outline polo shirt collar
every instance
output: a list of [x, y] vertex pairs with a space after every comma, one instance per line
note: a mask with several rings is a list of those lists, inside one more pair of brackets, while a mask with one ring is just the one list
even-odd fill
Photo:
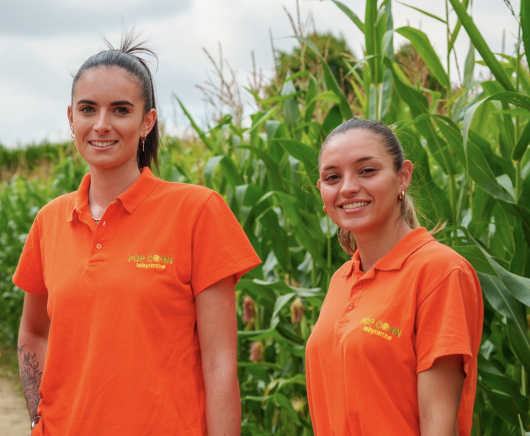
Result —
[[[435, 240], [423, 226], [419, 228], [415, 229], [408, 234], [394, 246], [390, 252], [374, 264], [372, 271], [379, 270], [387, 271], [400, 269], [407, 258], [424, 245]], [[360, 257], [358, 249], [354, 254], [351, 261], [351, 266], [348, 268], [343, 277], [353, 274], [357, 275], [361, 275], [365, 274], [360, 269]]]
[[119, 196], [117, 198], [123, 205], [129, 214], [132, 214], [139, 206], [152, 192], [158, 185], [161, 181], [156, 177], [148, 167], [140, 169], [141, 173], [140, 177], [124, 192]]
[[[152, 172], [148, 167], [140, 168], [141, 173], [140, 177], [124, 192], [116, 198], [118, 199], [129, 214], [132, 214], [139, 206], [152, 192], [158, 185], [160, 181]], [[75, 197], [73, 207], [68, 216], [67, 222], [71, 222], [75, 213], [81, 214], [84, 209], [88, 207], [88, 191], [90, 187], [91, 177], [89, 172], [82, 180]]]

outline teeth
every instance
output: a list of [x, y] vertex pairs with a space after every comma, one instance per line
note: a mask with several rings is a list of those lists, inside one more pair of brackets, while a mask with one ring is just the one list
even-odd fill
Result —
[[357, 203], [347, 204], [343, 205], [342, 208], [345, 209], [352, 209], [360, 207], [366, 206], [371, 202], [355, 202]]
[[106, 147], [111, 145], [115, 143], [115, 141], [99, 142], [101, 141], [91, 141], [90, 143], [95, 146], [100, 147]]

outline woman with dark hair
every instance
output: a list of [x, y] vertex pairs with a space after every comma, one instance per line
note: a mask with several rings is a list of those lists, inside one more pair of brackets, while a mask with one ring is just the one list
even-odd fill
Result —
[[68, 436], [73, 435], [237, 435], [240, 431], [240, 404], [237, 374], [237, 334], [234, 287], [240, 277], [261, 262], [229, 208], [218, 194], [200, 186], [162, 182], [149, 170], [157, 161], [159, 142], [153, 81], [149, 68], [139, 54], [154, 54], [128, 36], [117, 50], [112, 47], [89, 58], [74, 76], [68, 118], [77, 149], [90, 168], [77, 191], [57, 198], [40, 210], [27, 239], [13, 282], [26, 292], [19, 336], [19, 356], [21, 379], [32, 423], [32, 435]]
[[307, 378], [310, 410], [316, 435], [367, 436], [393, 435], [406, 436], [468, 436], [471, 431], [477, 372], [477, 356], [481, 340], [483, 315], [482, 295], [476, 274], [468, 262], [451, 249], [437, 242], [427, 230], [419, 225], [413, 203], [408, 193], [414, 165], [404, 157], [401, 145], [392, 130], [380, 122], [352, 118], [338, 127], [328, 136], [320, 151], [318, 184], [324, 204], [324, 211], [340, 228], [340, 244], [352, 258], [334, 274], [317, 323], [308, 341], [306, 354]]

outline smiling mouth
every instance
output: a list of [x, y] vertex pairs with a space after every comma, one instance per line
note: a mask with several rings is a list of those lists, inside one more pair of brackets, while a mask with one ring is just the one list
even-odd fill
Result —
[[89, 144], [95, 146], [95, 147], [104, 148], [117, 143], [119, 141], [89, 141]]
[[357, 202], [355, 203], [345, 204], [341, 206], [340, 207], [344, 209], [354, 209], [362, 207], [364, 207], [370, 204], [370, 202]]

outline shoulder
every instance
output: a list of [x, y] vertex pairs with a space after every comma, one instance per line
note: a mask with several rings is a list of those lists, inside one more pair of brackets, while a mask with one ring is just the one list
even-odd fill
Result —
[[161, 181], [151, 196], [150, 200], [160, 213], [170, 216], [176, 214], [182, 219], [184, 213], [188, 219], [195, 221], [202, 215], [219, 214], [218, 218], [225, 215], [230, 209], [226, 202], [220, 194], [207, 187], [183, 183]]
[[353, 260], [348, 260], [350, 261], [345, 262], [340, 268], [336, 270], [331, 279], [329, 287], [330, 289], [335, 285], [339, 284], [340, 282], [344, 280], [344, 278], [350, 274], [351, 274], [353, 266]]
[[166, 197], [177, 198], [184, 201], [193, 200], [195, 203], [200, 202], [205, 202], [212, 196], [220, 196], [214, 191], [206, 187], [197, 185], [184, 183], [163, 181], [161, 180], [158, 186], [157, 193]]
[[437, 290], [444, 289], [448, 286], [452, 288], [456, 286], [461, 288], [461, 292], [474, 294], [476, 298], [479, 293], [480, 284], [476, 273], [470, 263], [458, 253], [449, 247], [434, 240], [423, 246], [409, 257], [407, 261], [414, 271], [409, 271], [416, 275], [416, 280], [419, 285], [420, 290], [419, 295], [420, 301], [426, 298]]
[[75, 191], [70, 193], [64, 194], [52, 200], [42, 207], [37, 214], [37, 218], [41, 219], [54, 217], [57, 216], [64, 216], [65, 220], [73, 209], [77, 192]]
[[429, 272], [441, 277], [449, 275], [453, 270], [461, 270], [465, 272], [470, 272], [474, 274], [474, 270], [467, 260], [458, 253], [449, 247], [435, 240], [433, 240], [421, 247], [409, 257], [406, 262], [417, 268], [418, 272]]

